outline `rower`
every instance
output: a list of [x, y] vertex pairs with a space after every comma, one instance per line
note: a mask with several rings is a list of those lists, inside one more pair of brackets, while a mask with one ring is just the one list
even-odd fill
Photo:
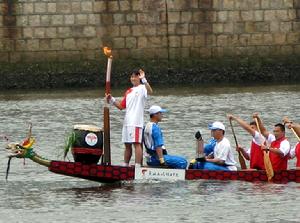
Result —
[[168, 155], [167, 151], [165, 148], [163, 135], [160, 127], [158, 124], [162, 119], [163, 115], [161, 115], [167, 111], [159, 106], [154, 105], [149, 108], [150, 118], [150, 122], [148, 122], [144, 129], [144, 134], [143, 132], [144, 139], [144, 143], [148, 156], [146, 157], [148, 166], [159, 166], [172, 168], [179, 169], [185, 169], [187, 166], [187, 161], [183, 157], [171, 155]]
[[292, 159], [296, 157], [297, 161], [296, 162], [296, 169], [300, 169], [300, 144], [299, 140], [300, 130], [300, 124], [296, 124], [291, 121], [286, 117], [283, 120], [286, 125], [287, 123], [287, 127], [293, 131], [298, 140], [298, 141], [294, 147], [292, 147], [290, 151], [289, 158]]
[[283, 124], [279, 123], [275, 125], [274, 126], [273, 132], [274, 134], [269, 133], [264, 126], [260, 118], [257, 113], [254, 113], [253, 116], [254, 119], [257, 119], [262, 135], [267, 139], [267, 143], [271, 145], [269, 146], [263, 144], [261, 148], [264, 150], [269, 151], [269, 154], [272, 165], [274, 171], [281, 170], [287, 170], [288, 165], [288, 161], [290, 149], [290, 144], [286, 138], [285, 135], [285, 127]]
[[[234, 158], [233, 152], [232, 152], [229, 140], [225, 137], [225, 126], [220, 122], [217, 121], [208, 126], [210, 127], [209, 128], [213, 137], [216, 141], [216, 143], [213, 150], [213, 154], [210, 155], [205, 157], [204, 161], [202, 156], [198, 158], [198, 162], [193, 165], [192, 168], [195, 169], [221, 170], [226, 171], [236, 171], [237, 169], [235, 165], [236, 165]], [[202, 154], [201, 149], [200, 147], [199, 152], [201, 154]]]
[[265, 139], [262, 134], [261, 135], [258, 131], [257, 126], [255, 121], [250, 122], [250, 124], [249, 124], [240, 118], [231, 114], [228, 114], [227, 116], [229, 120], [234, 120], [245, 130], [253, 137], [251, 144], [251, 148], [247, 150], [239, 145], [236, 149], [242, 153], [244, 157], [248, 160], [250, 160], [250, 168], [252, 169], [263, 170], [265, 169], [264, 160], [264, 155], [262, 150], [261, 149], [261, 145], [264, 143]]

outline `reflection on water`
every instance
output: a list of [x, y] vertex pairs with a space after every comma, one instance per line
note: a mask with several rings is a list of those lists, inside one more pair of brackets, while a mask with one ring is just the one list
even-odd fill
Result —
[[[139, 222], [300, 222], [299, 201], [300, 186], [294, 182], [284, 185], [245, 182], [200, 180], [187, 182], [162, 182], [158, 181], [144, 182], [126, 182], [110, 185], [106, 185], [54, 174], [27, 159], [25, 166], [22, 160], [12, 160], [9, 181], [4, 181], [7, 162], [5, 150], [0, 150], [0, 204], [0, 222]], [[161, 124], [164, 132], [166, 145], [170, 153], [183, 155], [188, 159], [192, 159], [195, 153], [194, 131], [200, 129], [205, 140], [211, 136], [206, 124], [216, 120], [223, 121], [227, 127], [226, 113], [235, 113], [249, 122], [252, 112], [259, 112], [269, 130], [286, 115], [299, 122], [300, 87], [296, 85], [290, 86], [228, 87], [217, 87], [154, 89], [156, 93], [148, 99], [147, 109], [153, 104], [158, 104], [168, 109]], [[21, 141], [27, 133], [27, 122], [33, 122], [33, 135], [37, 138], [36, 150], [40, 155], [52, 159], [61, 159], [63, 145], [66, 137], [75, 123], [93, 124], [102, 126], [103, 89], [89, 90], [80, 90], [52, 92], [47, 91], [25, 92], [0, 92], [0, 136], [7, 135], [11, 141]], [[111, 107], [111, 122], [112, 162], [116, 164], [122, 161], [123, 146], [121, 142], [121, 129], [124, 112]], [[251, 137], [235, 124], [234, 125], [239, 143], [246, 147], [250, 146]], [[120, 98], [125, 89], [113, 89], [113, 94]], [[296, 140], [291, 132], [286, 132], [293, 145]], [[234, 143], [230, 129], [225, 131], [229, 140]], [[1, 137], [0, 145], [2, 149], [6, 142]], [[290, 167], [294, 167], [294, 161], [290, 161]]]

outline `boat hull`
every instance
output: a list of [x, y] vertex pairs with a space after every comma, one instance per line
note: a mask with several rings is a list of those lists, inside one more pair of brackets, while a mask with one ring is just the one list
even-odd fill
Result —
[[[49, 170], [55, 173], [79, 178], [95, 181], [103, 183], [112, 183], [120, 181], [130, 181], [135, 179], [135, 167], [128, 167], [113, 165], [102, 165], [92, 164], [88, 165], [77, 162], [53, 161], [52, 160]], [[199, 170], [190, 169], [188, 170], [182, 170], [185, 175], [184, 180], [197, 180], [201, 179], [212, 180], [223, 180], [228, 181], [235, 180], [253, 182], [267, 182], [267, 176], [265, 171], [250, 170], [230, 171], [221, 171]], [[284, 183], [293, 182], [300, 183], [300, 170], [286, 170], [282, 171], [276, 171], [272, 180], [273, 183]], [[138, 169], [143, 173], [146, 170], [158, 170], [163, 171], [160, 173], [161, 177], [165, 169], [159, 168], [142, 168], [144, 167]]]

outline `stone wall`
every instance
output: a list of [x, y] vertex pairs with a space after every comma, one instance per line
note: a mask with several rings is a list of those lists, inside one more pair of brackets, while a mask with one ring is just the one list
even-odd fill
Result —
[[4, 64], [53, 62], [100, 61], [104, 59], [100, 48], [105, 45], [112, 47], [115, 58], [124, 62], [123, 67], [127, 65], [127, 60], [143, 59], [148, 60], [167, 61], [169, 67], [172, 61], [190, 62], [188, 60], [210, 60], [228, 58], [249, 58], [294, 57], [300, 55], [300, 0], [140, 0], [17, 0], [0, 0], [0, 62]]

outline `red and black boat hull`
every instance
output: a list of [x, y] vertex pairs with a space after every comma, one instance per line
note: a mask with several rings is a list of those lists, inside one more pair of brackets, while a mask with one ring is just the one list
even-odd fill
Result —
[[[111, 183], [121, 181], [129, 181], [134, 180], [135, 174], [135, 167], [126, 167], [114, 165], [105, 165], [89, 164], [89, 165], [76, 162], [52, 161], [49, 170], [55, 173], [90, 180], [99, 182], [104, 183]], [[267, 182], [267, 176], [265, 171], [246, 170], [234, 171], [221, 171], [199, 170], [186, 170], [185, 175], [185, 180], [197, 180], [201, 179], [212, 180], [223, 180], [228, 181], [235, 180], [253, 182]], [[273, 183], [284, 183], [293, 182], [300, 183], [300, 170], [286, 170], [282, 171], [276, 171], [272, 180]]]

